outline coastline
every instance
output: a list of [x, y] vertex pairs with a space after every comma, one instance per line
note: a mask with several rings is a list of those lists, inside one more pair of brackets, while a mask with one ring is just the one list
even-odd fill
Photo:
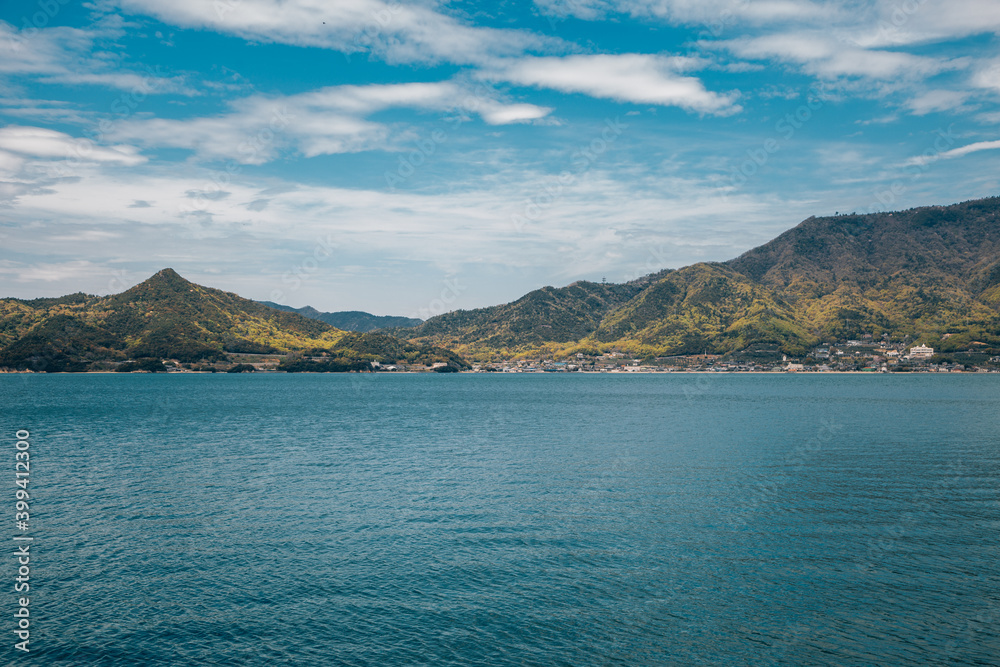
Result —
[[[922, 375], [971, 375], [1000, 374], [1000, 370], [962, 371], [918, 371], [900, 372], [878, 371], [795, 371], [777, 370], [773, 371], [693, 370], [679, 371], [579, 371], [567, 372], [521, 371], [513, 372], [459, 371], [453, 374], [482, 375], [554, 375], [558, 376], [579, 375], [593, 376], [616, 375], [739, 375], [868, 375], [874, 376], [883, 375], [899, 376]], [[261, 371], [242, 373], [212, 372], [206, 371], [158, 372], [141, 371], [123, 372], [100, 370], [74, 372], [0, 371], [0, 376], [7, 375], [87, 375], [96, 374], [119, 375], [205, 375], [376, 375], [384, 376], [395, 375], [449, 375], [453, 373], [437, 373], [433, 371], [401, 371], [360, 373], [355, 371], [345, 372], [311, 372]]]

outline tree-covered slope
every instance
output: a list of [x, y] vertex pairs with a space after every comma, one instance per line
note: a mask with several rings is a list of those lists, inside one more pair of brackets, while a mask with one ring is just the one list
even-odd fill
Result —
[[726, 263], [728, 267], [778, 293], [794, 307], [797, 319], [816, 337], [852, 337], [861, 333], [938, 337], [946, 332], [957, 334], [948, 346], [962, 345], [977, 337], [989, 337], [997, 333], [997, 311], [1000, 281], [1000, 197], [942, 207], [936, 206], [891, 213], [811, 218], [768, 243]]
[[545, 287], [532, 292], [512, 303], [467, 311], [459, 310], [429, 319], [418, 327], [406, 330], [394, 330], [395, 334], [413, 340], [459, 350], [470, 346], [477, 350], [488, 350], [500, 355], [513, 354], [551, 342], [564, 343], [588, 337], [596, 330], [607, 313], [631, 299], [642, 290], [642, 283], [632, 283], [618, 285], [581, 281], [562, 288]]
[[965, 285], [971, 283], [1000, 258], [1000, 196], [948, 206], [923, 207], [898, 212], [811, 218], [767, 243], [727, 262], [727, 266], [762, 284], [786, 288], [801, 284], [837, 284], [850, 283], [864, 286], [878, 283], [886, 276], [906, 274], [918, 277], [926, 284]]
[[644, 290], [639, 295], [611, 313], [603, 320], [595, 336], [596, 341], [613, 344], [646, 356], [732, 351], [756, 342], [766, 342], [790, 349], [802, 348], [811, 341], [808, 332], [796, 321], [789, 305], [773, 292], [755, 284], [744, 276], [721, 265], [697, 264], [668, 274]]
[[186, 362], [224, 359], [227, 353], [284, 353], [309, 350], [333, 350], [337, 357], [353, 361], [404, 358], [408, 360], [453, 361], [448, 351], [427, 348], [384, 337], [358, 343], [357, 334], [349, 334], [325, 323], [290, 312], [283, 312], [237, 295], [189, 282], [170, 269], [165, 269], [121, 294], [104, 297], [76, 295], [54, 299], [19, 300], [0, 299], [0, 367], [39, 370], [81, 370], [96, 361], [119, 361], [131, 358], [166, 358]]
[[122, 293], [94, 300], [87, 305], [82, 319], [103, 328], [125, 341], [130, 356], [169, 357], [187, 361], [205, 358], [217, 358], [222, 352], [268, 353], [332, 344], [344, 334], [322, 323], [294, 314], [277, 311], [229, 292], [201, 286], [186, 280], [171, 269], [164, 269], [142, 283]]

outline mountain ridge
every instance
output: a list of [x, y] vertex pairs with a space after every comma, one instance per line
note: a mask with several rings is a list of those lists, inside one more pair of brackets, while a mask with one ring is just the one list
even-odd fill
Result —
[[616, 351], [644, 358], [709, 353], [728, 354], [765, 348], [794, 357], [821, 343], [863, 337], [924, 342], [947, 353], [973, 345], [1000, 350], [1000, 198], [994, 197], [945, 206], [923, 207], [889, 213], [810, 217], [770, 241], [725, 262], [710, 262], [660, 271], [623, 284], [578, 281], [564, 287], [543, 287], [507, 304], [445, 313], [414, 326], [353, 334], [287, 307], [278, 308], [190, 282], [168, 268], [120, 294], [100, 297], [80, 293], [32, 300], [0, 299], [0, 366], [23, 369], [47, 363], [47, 369], [81, 370], [98, 362], [150, 357], [192, 362], [217, 360], [233, 354], [316, 354], [345, 362], [420, 360], [466, 368], [462, 355], [481, 362], [528, 356], [560, 357]]
[[384, 363], [410, 362], [446, 363], [463, 369], [468, 364], [450, 351], [431, 346], [363, 333], [345, 332], [318, 320], [275, 309], [232, 293], [191, 283], [168, 267], [121, 293], [102, 297], [82, 294], [34, 300], [0, 299], [0, 367], [22, 370], [73, 371], [102, 368], [133, 359], [170, 359], [182, 363], [223, 362], [233, 354], [281, 355], [313, 353], [345, 368], [373, 361]]
[[[724, 355], [756, 345], [771, 345], [794, 356], [821, 342], [871, 334], [875, 336], [912, 337], [950, 349], [984, 338], [1000, 346], [1000, 198], [993, 197], [944, 206], [931, 206], [887, 213], [810, 217], [770, 241], [725, 262], [712, 262], [665, 270], [625, 285], [642, 287], [626, 301], [604, 311], [588, 310], [564, 288], [542, 288], [508, 304], [439, 315], [412, 329], [395, 333], [414, 341], [448, 343], [456, 350], [482, 361], [508, 356], [566, 356], [579, 352], [617, 349], [644, 357], [711, 352]], [[579, 331], [581, 336], [543, 335], [543, 320], [520, 306], [543, 296], [558, 297], [549, 309], [570, 317], [559, 325], [562, 332]], [[533, 333], [497, 339], [504, 329], [483, 327], [476, 335], [462, 324], [471, 318], [481, 322], [501, 321], [506, 317], [522, 320], [519, 331]]]
[[364, 332], [395, 328], [407, 328], [420, 325], [424, 320], [399, 316], [378, 316], [362, 311], [345, 311], [323, 312], [309, 306], [297, 308], [269, 301], [258, 301], [263, 305], [286, 312], [294, 312], [308, 318], [318, 320], [345, 331]]

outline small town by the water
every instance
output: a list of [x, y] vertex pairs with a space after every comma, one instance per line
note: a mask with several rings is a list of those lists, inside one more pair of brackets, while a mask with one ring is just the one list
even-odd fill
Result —
[[[929, 345], [900, 342], [878, 341], [868, 334], [858, 339], [817, 346], [803, 356], [794, 357], [765, 346], [722, 355], [707, 353], [646, 358], [636, 358], [623, 351], [610, 351], [598, 354], [577, 353], [566, 359], [538, 358], [522, 358], [472, 364], [471, 369], [459, 372], [484, 373], [663, 373], [716, 372], [758, 373], [762, 372], [809, 373], [995, 373], [1000, 372], [1000, 357], [985, 353], [976, 348], [988, 348], [987, 344], [974, 344], [967, 350], [942, 354]], [[228, 362], [202, 363], [182, 363], [176, 360], [163, 360], [166, 371], [173, 373], [212, 372], [280, 372], [289, 355], [232, 354]], [[382, 364], [373, 360], [369, 372], [447, 372], [452, 370], [447, 363], [421, 364]], [[307, 360], [322, 361], [324, 357], [303, 357]]]

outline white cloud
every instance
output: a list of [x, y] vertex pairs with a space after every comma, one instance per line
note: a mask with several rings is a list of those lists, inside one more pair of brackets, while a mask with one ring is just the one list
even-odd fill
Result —
[[798, 64], [808, 73], [822, 78], [859, 77], [881, 80], [894, 80], [900, 78], [922, 78], [956, 67], [956, 63], [950, 63], [936, 59], [902, 52], [866, 49], [823, 33], [791, 32], [751, 38], [744, 38], [712, 43], [707, 45], [725, 48], [739, 57], [753, 59], [775, 59], [788, 63]]
[[20, 170], [25, 161], [25, 157], [8, 152], [0, 150], [0, 175], [7, 176], [11, 176]]
[[89, 229], [86, 229], [66, 234], [55, 234], [49, 237], [53, 241], [64, 241], [85, 243], [98, 242], [104, 242], [120, 237], [121, 233], [107, 230]]
[[563, 18], [572, 17], [584, 20], [596, 20], [603, 19], [610, 12], [615, 11], [615, 3], [608, 0], [535, 0], [534, 4], [546, 14]]
[[796, 21], [811, 19], [828, 21], [840, 11], [831, 3], [805, 0], [538, 0], [534, 3], [548, 13], [558, 16], [573, 16], [587, 21], [601, 18], [612, 12], [625, 13], [637, 18], [654, 18], [672, 23], [689, 24], [699, 24], [714, 32], [720, 32], [738, 25]]
[[529, 104], [498, 105], [487, 105], [481, 112], [483, 120], [492, 125], [501, 125], [531, 121], [545, 118], [553, 109]]
[[273, 159], [287, 146], [294, 144], [295, 148], [308, 157], [323, 154], [352, 152], [384, 146], [388, 130], [380, 125], [341, 114], [307, 112], [260, 98], [255, 106], [222, 116], [183, 120], [161, 119], [138, 120], [123, 122], [111, 130], [111, 136], [120, 141], [132, 141], [151, 148], [179, 148], [191, 150], [204, 159], [231, 159], [243, 164], [263, 164]]
[[941, 154], [941, 158], [950, 158], [961, 157], [976, 152], [987, 150], [993, 150], [1000, 149], [1000, 140], [990, 141], [978, 142], [954, 149]]
[[473, 91], [458, 82], [444, 82], [354, 86], [335, 86], [287, 97], [254, 96], [233, 102], [230, 114], [182, 120], [140, 119], [120, 123], [111, 133], [117, 140], [136, 142], [146, 146], [184, 148], [210, 159], [233, 159], [245, 164], [262, 164], [275, 158], [282, 150], [290, 148], [307, 157], [376, 149], [393, 150], [395, 137], [406, 134], [387, 125], [369, 120], [365, 116], [382, 110], [399, 107], [435, 111], [478, 112], [485, 122], [496, 125], [534, 120], [545, 117], [552, 109], [529, 104], [506, 104], [496, 99], [496, 93], [483, 86]]
[[907, 103], [906, 107], [917, 115], [924, 115], [935, 112], [948, 111], [961, 107], [971, 94], [965, 91], [947, 90], [930, 90], [919, 95]]
[[[123, 69], [106, 57], [94, 57], [95, 42], [104, 35], [99, 31], [62, 27], [40, 29], [20, 30], [0, 20], [0, 75], [11, 77], [33, 75], [39, 82], [72, 85], [93, 85], [140, 92], [144, 94], [179, 93], [190, 95], [195, 92], [186, 87], [181, 77], [168, 77], [153, 69], [142, 72], [133, 72]], [[116, 29], [111, 31], [111, 37], [118, 33]]]
[[100, 146], [87, 139], [78, 139], [64, 133], [44, 128], [12, 125], [0, 128], [0, 149], [30, 157], [73, 160], [83, 162], [106, 163], [115, 163], [128, 166], [133, 166], [144, 163], [147, 159], [140, 155], [136, 147], [129, 145]]
[[1000, 4], [993, 0], [855, 0], [848, 2], [801, 0], [535, 0], [535, 4], [544, 12], [559, 17], [573, 16], [585, 20], [599, 20], [613, 13], [624, 13], [636, 18], [650, 18], [669, 23], [701, 26], [705, 37], [718, 38], [736, 33], [747, 32], [747, 28], [815, 30], [849, 37], [865, 48], [935, 42], [1000, 31]]
[[466, 25], [423, 4], [388, 2], [381, 0], [339, 0], [335, 2], [320, 0], [207, 0], [112, 0], [114, 4], [129, 12], [151, 15], [165, 22], [183, 27], [209, 29], [250, 40], [331, 49], [349, 53], [371, 51], [397, 62], [444, 61], [458, 63], [475, 63], [491, 57], [515, 54], [558, 44], [559, 40], [537, 36], [523, 31], [484, 28]]
[[1000, 149], [1000, 140], [988, 141], [978, 142], [939, 153], [931, 155], [922, 155], [911, 158], [902, 164], [904, 166], [921, 166], [926, 165], [941, 159], [951, 159], [982, 151]]
[[4, 275], [7, 279], [20, 283], [45, 282], [51, 283], [56, 282], [77, 281], [102, 276], [105, 272], [99, 264], [85, 260], [74, 260], [63, 262], [45, 262], [27, 266], [14, 264], [8, 261], [0, 263], [0, 275]]
[[47, 74], [62, 73], [66, 71], [65, 61], [69, 58], [78, 59], [92, 48], [93, 38], [87, 31], [65, 27], [43, 29], [32, 32], [20, 30], [10, 24], [0, 21], [0, 52], [3, 56], [0, 60], [0, 72], [19, 74]]
[[975, 74], [972, 80], [974, 85], [980, 88], [991, 90], [1000, 93], [1000, 60], [994, 60], [983, 65]]
[[93, 113], [60, 103], [41, 100], [17, 99], [2, 99], [0, 103], [0, 112], [3, 116], [21, 118], [27, 121], [38, 123], [64, 123], [76, 125], [89, 125], [93, 120]]
[[707, 90], [698, 78], [683, 75], [678, 73], [691, 66], [691, 59], [642, 54], [622, 54], [618, 55], [578, 55], [563, 57], [530, 57], [494, 63], [484, 76], [521, 85], [548, 88], [567, 93], [580, 93], [595, 97], [635, 103], [674, 106], [701, 113], [730, 114], [739, 111], [734, 94], [720, 94]]
[[41, 83], [53, 83], [73, 85], [90, 85], [101, 86], [134, 92], [139, 95], [174, 93], [189, 95], [195, 95], [195, 91], [183, 85], [181, 77], [163, 77], [152, 75], [152, 71], [146, 74], [142, 74], [127, 72], [107, 72], [101, 73], [72, 71], [39, 78]]
[[996, 124], [1000, 125], [1000, 112], [992, 112], [988, 113], [979, 114], [976, 118], [977, 121], [984, 124], [989, 124], [991, 125]]
[[867, 46], [907, 45], [933, 43], [976, 35], [1000, 32], [1000, 5], [994, 0], [912, 0], [906, 3], [895, 0], [877, 0], [861, 20], [856, 22], [858, 39]]

